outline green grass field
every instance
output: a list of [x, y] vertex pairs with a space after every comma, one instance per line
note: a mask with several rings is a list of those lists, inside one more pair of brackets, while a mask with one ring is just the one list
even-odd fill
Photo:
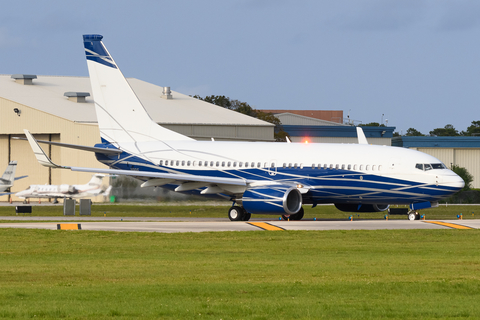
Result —
[[59, 318], [84, 319], [88, 318], [151, 319], [438, 319], [480, 319], [480, 230], [391, 230], [369, 231], [303, 231], [184, 233], [178, 234], [0, 229], [0, 318]]
[[[96, 204], [92, 204], [92, 216], [103, 217], [101, 216], [116, 217], [186, 217], [227, 218], [227, 213], [231, 203], [227, 202], [215, 204], [207, 203], [204, 204], [198, 203], [187, 205], [181, 203], [173, 204]], [[361, 213], [357, 213], [343, 212], [338, 210], [332, 205], [326, 206], [317, 206], [315, 209], [310, 206], [304, 206], [305, 214], [305, 219], [332, 219], [347, 220], [351, 214], [354, 219], [383, 219], [387, 212]], [[464, 219], [480, 218], [480, 205], [451, 205], [447, 206], [441, 205], [441, 206], [420, 211], [428, 219], [457, 219], [457, 215], [462, 213]], [[62, 205], [52, 206], [37, 206], [32, 201], [32, 216], [63, 216], [63, 209]], [[0, 216], [15, 216], [15, 206], [0, 206]], [[278, 219], [279, 216], [271, 215], [252, 215], [252, 218], [261, 218]], [[400, 215], [390, 215], [388, 219], [406, 219], [406, 216]], [[78, 217], [79, 211], [77, 204], [76, 214]]]

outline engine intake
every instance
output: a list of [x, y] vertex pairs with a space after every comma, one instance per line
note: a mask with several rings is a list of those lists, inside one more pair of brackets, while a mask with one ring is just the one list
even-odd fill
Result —
[[249, 213], [260, 214], [284, 214], [293, 215], [300, 211], [302, 204], [302, 196], [298, 189], [291, 187], [266, 187], [262, 188], [247, 189], [243, 194], [242, 201], [243, 206]]
[[389, 205], [379, 204], [351, 204], [339, 203], [335, 203], [335, 207], [340, 210], [346, 212], [381, 212], [387, 210], [389, 207]]

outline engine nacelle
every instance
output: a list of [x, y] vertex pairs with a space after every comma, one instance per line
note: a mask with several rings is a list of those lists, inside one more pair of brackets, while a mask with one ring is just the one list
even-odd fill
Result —
[[63, 184], [61, 185], [60, 185], [58, 189], [60, 193], [71, 194], [75, 193], [75, 187], [73, 185]]
[[243, 194], [242, 203], [243, 207], [250, 213], [257, 214], [285, 214], [292, 215], [298, 213], [302, 206], [302, 196], [299, 190], [293, 187], [264, 187], [260, 188], [247, 189]]
[[335, 203], [335, 207], [340, 210], [346, 212], [379, 212], [387, 210], [389, 207], [389, 205], [377, 204], [351, 204], [339, 203]]

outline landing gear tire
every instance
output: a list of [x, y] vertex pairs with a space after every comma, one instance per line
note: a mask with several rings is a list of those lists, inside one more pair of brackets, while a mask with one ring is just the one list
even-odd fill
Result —
[[236, 206], [232, 206], [229, 210], [228, 215], [230, 220], [233, 221], [247, 221], [243, 219], [246, 217], [246, 213], [245, 211], [242, 207]]
[[249, 221], [249, 220], [251, 217], [251, 213], [249, 213], [244, 210], [245, 211], [244, 216], [242, 220], [243, 221]]
[[420, 220], [420, 216], [417, 212], [413, 211], [409, 213], [408, 214], [408, 220], [412, 221], [416, 220]]
[[290, 215], [282, 215], [282, 219], [285, 220], [297, 220], [295, 221], [301, 220], [304, 216], [304, 211], [303, 206], [296, 214]]

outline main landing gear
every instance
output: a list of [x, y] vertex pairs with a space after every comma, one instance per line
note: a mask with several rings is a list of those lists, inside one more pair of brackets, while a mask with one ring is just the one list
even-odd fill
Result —
[[413, 211], [413, 210], [408, 213], [408, 219], [411, 221], [416, 220], [420, 220], [420, 215], [417, 211]]
[[247, 212], [246, 211], [243, 207], [237, 206], [232, 206], [229, 210], [228, 215], [230, 220], [233, 221], [249, 221], [250, 217], [251, 219], [251, 214]]
[[283, 220], [301, 220], [304, 216], [304, 211], [303, 206], [296, 214], [290, 215], [282, 215]]

